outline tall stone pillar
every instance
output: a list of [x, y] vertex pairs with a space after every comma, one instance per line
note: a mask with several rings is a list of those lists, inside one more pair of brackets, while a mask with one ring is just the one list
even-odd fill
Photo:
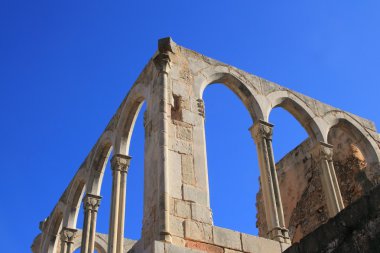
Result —
[[111, 160], [111, 164], [113, 176], [112, 188], [111, 211], [110, 216], [108, 248], [108, 253], [118, 253], [123, 252], [124, 230], [125, 208], [126, 186], [126, 178], [128, 171], [130, 163], [131, 157], [129, 156], [119, 154], [115, 154]]
[[344, 208], [343, 202], [341, 194], [335, 172], [333, 161], [333, 146], [329, 144], [323, 142], [319, 142], [314, 148], [312, 152], [314, 158], [320, 168], [320, 175], [321, 179], [322, 187], [327, 203], [328, 212], [330, 217], [334, 216]]
[[61, 243], [62, 241], [61, 248], [61, 253], [71, 253], [73, 249], [72, 247], [73, 243], [73, 240], [77, 233], [77, 231], [76, 229], [64, 227], [61, 231]]
[[160, 181], [159, 184], [161, 188], [159, 191], [159, 206], [160, 210], [159, 215], [159, 239], [167, 242], [171, 242], [170, 223], [169, 219], [170, 215], [169, 200], [169, 170], [168, 161], [169, 157], [168, 152], [168, 135], [169, 129], [168, 125], [169, 109], [169, 98], [168, 94], [169, 90], [169, 74], [171, 66], [170, 54], [174, 52], [174, 42], [169, 38], [159, 39], [158, 46], [159, 54], [153, 59], [159, 74], [157, 81], [160, 87], [159, 90], [159, 114], [160, 120], [159, 124], [160, 132], [159, 140], [161, 161], [160, 160], [161, 169], [159, 177]]
[[257, 148], [260, 171], [260, 177], [265, 210], [267, 226], [268, 226], [268, 238], [285, 243], [290, 243], [288, 231], [285, 227], [284, 217], [281, 198], [275, 165], [272, 144], [273, 125], [267, 122], [258, 119], [250, 129], [253, 138], [254, 138]]
[[95, 242], [96, 228], [96, 224], [97, 214], [100, 203], [101, 197], [99, 196], [87, 193], [83, 200], [84, 214], [84, 222], [83, 227], [81, 249], [81, 253], [93, 253], [94, 251]]

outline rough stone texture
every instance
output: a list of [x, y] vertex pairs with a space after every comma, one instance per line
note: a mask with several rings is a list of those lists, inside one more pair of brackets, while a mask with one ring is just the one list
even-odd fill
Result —
[[293, 245], [284, 252], [286, 253], [303, 253], [326, 252], [336, 253], [340, 252], [345, 253], [375, 253], [380, 252], [380, 186], [378, 186], [368, 193], [350, 205], [329, 221], [317, 229], [300, 240], [300, 242]]
[[[127, 157], [135, 120], [144, 101], [147, 105], [144, 114], [145, 144], [144, 153], [144, 209], [141, 239], [132, 246], [131, 253], [208, 252], [225, 252], [280, 253], [286, 246], [282, 241], [288, 241], [285, 225], [289, 227], [293, 241], [297, 241], [327, 220], [325, 199], [321, 189], [318, 171], [314, 165], [308, 149], [299, 148], [280, 162], [275, 171], [271, 149], [270, 137], [252, 140], [259, 144], [260, 169], [265, 186], [264, 195], [269, 224], [264, 219], [263, 200], [258, 196], [258, 226], [262, 236], [266, 237], [266, 226], [272, 227], [271, 236], [276, 242], [213, 226], [210, 205], [207, 159], [204, 124], [205, 116], [205, 106], [202, 96], [204, 90], [210, 83], [223, 83], [240, 98], [252, 117], [252, 121], [268, 125], [269, 114], [273, 108], [279, 106], [293, 114], [305, 128], [314, 142], [332, 143], [338, 151], [333, 158], [345, 203], [350, 203], [366, 192], [380, 180], [380, 137], [371, 121], [322, 103], [316, 100], [178, 45], [169, 38], [159, 40], [157, 51], [141, 73], [100, 137], [78, 170], [47, 218], [40, 225], [41, 232], [36, 238], [32, 247], [34, 253], [57, 253], [60, 249], [60, 235], [62, 228], [75, 229], [83, 194], [99, 195], [103, 177], [112, 148], [114, 157]], [[113, 180], [112, 213], [108, 248], [113, 249], [124, 246], [124, 250], [131, 246], [121, 238], [124, 224], [125, 201], [124, 188], [128, 179], [125, 168], [122, 174], [119, 167], [114, 167]], [[278, 189], [285, 193], [281, 197], [285, 212], [286, 225], [282, 223]], [[330, 211], [333, 202], [331, 197], [339, 188], [334, 184], [328, 195]], [[345, 148], [347, 143], [353, 144], [361, 151], [362, 156], [352, 148]], [[342, 159], [341, 153], [347, 153], [347, 149], [354, 153]], [[280, 187], [277, 187], [275, 175], [278, 170]], [[334, 182], [325, 178], [324, 184]], [[339, 130], [344, 130], [344, 139]], [[279, 227], [274, 223], [281, 220]]]
[[[303, 237], [317, 228], [328, 220], [327, 207], [324, 200], [324, 196], [321, 185], [318, 166], [314, 163], [310, 153], [312, 146], [311, 140], [307, 139], [284, 157], [276, 165], [281, 193], [285, 219], [290, 235], [292, 242], [297, 242]], [[348, 206], [367, 192], [376, 184], [375, 178], [368, 178], [372, 175], [366, 173], [366, 168], [367, 164], [363, 155], [357, 146], [357, 142], [344, 131], [338, 128], [334, 128], [330, 133], [328, 142], [334, 145], [334, 166], [342, 196], [344, 201], [344, 205]], [[256, 225], [259, 229], [260, 236], [266, 237], [267, 233], [264, 214], [264, 208], [262, 202], [261, 191], [257, 196], [257, 202], [256, 204], [258, 209]]]

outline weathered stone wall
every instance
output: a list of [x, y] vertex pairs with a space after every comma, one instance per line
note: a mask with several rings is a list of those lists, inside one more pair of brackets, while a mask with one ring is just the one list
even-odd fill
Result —
[[[328, 199], [329, 214], [333, 215], [343, 208], [343, 201], [336, 197], [339, 190], [335, 178], [327, 177], [332, 171], [330, 142], [336, 147], [335, 163], [345, 202], [350, 203], [369, 189], [374, 182], [373, 175], [380, 179], [380, 137], [372, 122], [330, 106], [271, 82], [177, 45], [169, 37], [159, 41], [158, 49], [140, 75], [99, 139], [42, 226], [34, 245], [35, 252], [57, 252], [60, 243], [69, 250], [71, 236], [63, 234], [63, 238], [59, 240], [62, 231], [73, 231], [76, 227], [79, 208], [83, 196], [93, 195], [99, 198], [101, 184], [111, 147], [113, 152], [111, 160], [112, 178], [112, 200], [108, 252], [122, 252], [125, 211], [125, 190], [130, 159], [129, 147], [135, 121], [143, 102], [147, 104], [144, 116], [145, 139], [144, 194], [144, 214], [141, 238], [133, 247], [134, 252], [180, 252], [201, 250], [211, 252], [282, 252], [289, 240], [285, 226], [289, 227], [294, 242], [327, 220], [325, 197], [321, 190], [320, 167], [323, 173], [323, 187]], [[266, 209], [264, 213], [262, 201], [258, 196], [258, 224], [261, 235], [266, 236], [266, 221], [270, 228], [272, 241], [213, 226], [212, 213], [210, 206], [206, 148], [204, 126], [204, 107], [202, 97], [204, 89], [212, 83], [222, 83], [232, 90], [240, 99], [250, 114], [254, 125], [249, 129], [257, 146]], [[277, 165], [280, 187], [278, 186], [272, 148], [272, 126], [268, 120], [271, 109], [280, 106], [292, 114], [312, 137], [321, 166], [316, 166], [309, 152], [310, 147], [308, 142], [290, 154]], [[355, 138], [336, 138], [332, 133], [327, 141], [330, 129], [341, 125], [350, 130]], [[85, 233], [95, 235], [96, 219], [84, 219]], [[339, 150], [350, 150], [352, 154], [341, 159]], [[349, 146], [345, 143], [353, 144], [362, 151], [362, 155]], [[284, 204], [286, 220], [283, 218], [281, 200]], [[342, 143], [334, 143], [334, 139], [346, 140]], [[94, 243], [87, 241], [84, 247]], [[279, 189], [284, 193], [280, 197]]]
[[326, 223], [318, 228], [285, 251], [287, 253], [312, 253], [316, 252], [345, 253], [380, 253], [380, 186], [378, 186], [347, 207]]
[[[303, 237], [308, 234], [327, 221], [329, 219], [325, 197], [322, 188], [320, 177], [319, 168], [315, 162], [310, 151], [313, 146], [311, 140], [307, 139], [288, 154], [276, 164], [286, 224], [289, 231], [292, 242], [297, 242]], [[349, 205], [369, 191], [376, 184], [376, 180], [366, 173], [366, 168], [367, 164], [363, 155], [357, 146], [357, 142], [345, 131], [339, 128], [335, 128], [330, 131], [329, 141], [334, 147], [334, 154], [333, 158], [335, 170], [345, 207]], [[265, 211], [262, 202], [261, 191], [257, 195], [257, 222], [256, 226], [259, 228], [259, 235], [265, 237], [267, 233], [264, 214]]]

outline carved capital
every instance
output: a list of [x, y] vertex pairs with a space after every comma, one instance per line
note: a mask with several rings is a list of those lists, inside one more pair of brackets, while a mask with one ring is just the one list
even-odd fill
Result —
[[76, 235], [78, 230], [76, 229], [64, 227], [63, 229], [62, 227], [61, 234], [61, 240], [66, 243], [73, 243], [73, 240]]
[[264, 138], [265, 139], [272, 140], [273, 130], [274, 125], [271, 124], [262, 120], [257, 120], [259, 121], [255, 122], [253, 126], [249, 129], [251, 133], [253, 139], [257, 142], [263, 139]]
[[327, 143], [322, 142], [318, 142], [312, 150], [312, 154], [315, 160], [318, 161], [322, 160], [323, 159], [328, 161], [332, 161], [333, 157], [333, 146]]
[[168, 73], [170, 68], [170, 61], [171, 63], [170, 57], [170, 53], [174, 53], [176, 48], [176, 45], [174, 41], [169, 37], [168, 38], [164, 38], [159, 40], [158, 43], [158, 52], [159, 52], [155, 58], [154, 57], [154, 62], [156, 66], [160, 73]]
[[99, 196], [87, 193], [83, 200], [83, 206], [86, 213], [87, 210], [91, 210], [97, 212], [100, 205], [101, 197], [102, 196]]
[[113, 171], [119, 171], [127, 173], [130, 163], [130, 161], [132, 157], [124, 155], [118, 154], [116, 154], [112, 157], [111, 162], [111, 167]]

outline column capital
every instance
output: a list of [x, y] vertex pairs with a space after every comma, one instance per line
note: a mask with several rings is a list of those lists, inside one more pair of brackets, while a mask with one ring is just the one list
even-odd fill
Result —
[[323, 159], [328, 161], [332, 161], [333, 157], [333, 146], [330, 144], [323, 142], [319, 142], [312, 148], [311, 152], [316, 161], [319, 161]]
[[97, 211], [100, 205], [101, 197], [102, 196], [95, 195], [88, 193], [87, 193], [83, 200], [83, 206], [85, 211], [90, 210]]
[[132, 157], [125, 155], [120, 154], [116, 154], [112, 157], [111, 162], [111, 169], [115, 171], [128, 172], [129, 164], [130, 166], [130, 161]]
[[262, 139], [263, 138], [271, 140], [272, 138], [273, 133], [273, 129], [274, 125], [268, 122], [261, 120], [257, 120], [253, 125], [253, 126], [249, 128], [250, 131], [253, 139], [256, 141], [258, 141]]
[[73, 243], [73, 240], [76, 235], [78, 230], [76, 229], [71, 228], [63, 227], [61, 231], [61, 238], [63, 242], [69, 243]]
[[170, 63], [171, 61], [170, 57], [170, 53], [175, 53], [176, 49], [176, 44], [169, 36], [168, 38], [164, 38], [159, 40], [158, 43], [158, 53], [154, 59], [153, 60], [153, 61], [160, 73], [164, 73], [168, 74], [170, 70]]

